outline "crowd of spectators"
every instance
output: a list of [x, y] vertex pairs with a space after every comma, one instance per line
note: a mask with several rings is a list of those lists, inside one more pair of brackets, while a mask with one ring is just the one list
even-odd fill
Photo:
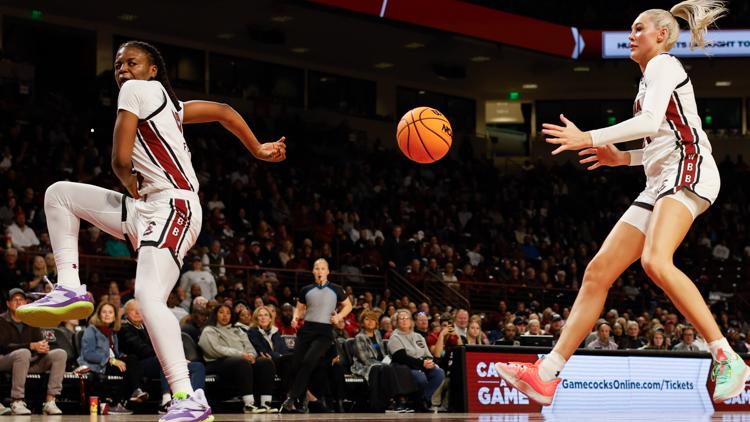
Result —
[[[201, 189], [205, 220], [196, 246], [186, 258], [184, 271], [169, 299], [169, 307], [198, 345], [215, 309], [229, 309], [229, 324], [246, 331], [257, 325], [258, 310], [266, 309], [279, 335], [294, 335], [290, 322], [297, 292], [280, 274], [285, 270], [310, 270], [314, 259], [325, 258], [333, 271], [344, 275], [341, 281], [358, 310], [336, 330], [343, 337], [354, 337], [360, 329], [357, 317], [362, 310], [377, 310], [381, 336], [387, 340], [396, 324], [395, 311], [404, 307], [414, 316], [414, 330], [426, 338], [431, 354], [439, 358], [446, 349], [464, 344], [518, 344], [521, 334], [559, 336], [584, 270], [607, 233], [645, 183], [641, 171], [625, 168], [586, 172], [569, 162], [553, 165], [529, 161], [511, 171], [499, 171], [491, 162], [474, 157], [470, 141], [456, 138], [455, 154], [433, 166], [416, 166], [380, 140], [362, 139], [344, 125], [328, 126], [306, 121], [305, 116], [271, 104], [256, 103], [248, 121], [262, 140], [286, 134], [289, 160], [278, 165], [254, 161], [231, 136], [213, 127], [185, 127]], [[63, 178], [121, 190], [109, 167], [111, 125], [96, 126], [103, 116], [115, 116], [111, 105], [80, 112], [62, 98], [49, 94], [29, 109], [4, 103], [0, 119], [0, 222], [6, 233], [0, 270], [1, 308], [10, 307], [11, 289], [21, 288], [26, 296], [48, 291], [56, 273], [42, 205], [45, 187]], [[726, 335], [738, 351], [746, 351], [745, 334], [749, 328], [740, 305], [744, 292], [736, 277], [749, 274], [750, 241], [745, 217], [750, 213], [748, 195], [742, 181], [749, 169], [741, 158], [721, 160], [722, 192], [716, 205], [700, 218], [677, 252], [677, 264], [698, 284]], [[649, 281], [637, 264], [616, 281], [611, 291], [617, 305], [604, 315], [583, 347], [603, 349], [622, 348], [705, 350], [705, 343]], [[435, 302], [392, 296], [389, 290], [364, 287], [363, 274], [383, 275], [393, 270], [418, 288], [436, 280], [468, 297], [471, 312]], [[129, 313], [122, 308], [133, 296], [133, 279], [109, 280], [94, 272], [86, 281], [100, 303], [109, 303], [117, 319]], [[80, 235], [81, 254], [130, 257], [126, 244], [84, 223]], [[136, 380], [122, 396], [141, 394]], [[211, 357], [206, 358], [209, 369], [220, 370]], [[266, 369], [255, 369], [256, 377], [269, 377]], [[245, 342], [233, 345], [252, 355]], [[19, 251], [32, 258], [20, 262]], [[253, 407], [265, 407], [266, 397]]]

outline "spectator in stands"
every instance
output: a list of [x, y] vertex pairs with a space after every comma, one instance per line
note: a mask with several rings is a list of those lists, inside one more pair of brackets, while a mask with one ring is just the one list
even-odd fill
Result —
[[625, 340], [626, 335], [625, 334], [625, 330], [622, 323], [616, 321], [612, 326], [612, 334], [611, 336], [613, 341], [618, 344], [618, 348], [623, 349], [623, 343]]
[[663, 329], [657, 328], [652, 330], [649, 336], [649, 343], [641, 348], [647, 350], [660, 350], [665, 351], [669, 350], [668, 342]]
[[[207, 363], [206, 367], [208, 374], [218, 374], [225, 384], [233, 386], [233, 390], [241, 395], [244, 405], [244, 412], [253, 414], [274, 412], [278, 410], [271, 408], [273, 385], [275, 376], [275, 372], [272, 360], [265, 357], [260, 357], [250, 341], [247, 334], [239, 328], [234, 326], [234, 318], [231, 307], [222, 304], [216, 307], [201, 335], [198, 343], [202, 350]], [[258, 393], [260, 397], [260, 404], [256, 406], [254, 392]]]
[[620, 345], [619, 349], [639, 349], [645, 346], [647, 342], [646, 339], [639, 335], [640, 331], [638, 322], [634, 321], [628, 321], [627, 326], [626, 335]]
[[180, 301], [177, 292], [174, 290], [172, 290], [169, 295], [167, 301], [167, 305], [169, 309], [180, 323], [184, 318], [188, 316], [189, 314], [185, 309], [179, 306]]
[[556, 313], [552, 315], [550, 324], [548, 325], [547, 334], [552, 335], [555, 342], [558, 340], [564, 324], [564, 320], [560, 314]]
[[469, 323], [469, 327], [467, 331], [466, 344], [475, 345], [484, 345], [489, 344], [488, 338], [486, 336], [482, 331], [480, 322], [476, 321], [472, 321]]
[[698, 352], [702, 351], [700, 347], [696, 344], [695, 331], [691, 326], [687, 326], [682, 329], [681, 337], [680, 335], [681, 341], [675, 345], [672, 349], [673, 351], [692, 352]]
[[410, 411], [407, 405], [407, 395], [414, 393], [416, 390], [409, 367], [395, 363], [389, 363], [386, 359], [388, 353], [381, 335], [377, 329], [378, 321], [378, 313], [372, 310], [364, 310], [360, 316], [362, 331], [356, 336], [351, 373], [364, 377], [367, 381], [369, 396], [370, 410], [375, 412], [384, 410], [392, 399], [396, 400], [389, 409], [401, 413], [405, 413]]
[[[123, 354], [137, 358], [145, 376], [152, 379], [159, 378], [161, 383], [161, 390], [162, 396], [160, 410], [166, 413], [172, 397], [170, 393], [169, 385], [155, 353], [149, 334], [143, 323], [143, 318], [140, 311], [137, 299], [132, 299], [125, 303], [124, 310], [126, 319], [122, 324], [118, 336], [120, 340], [120, 349]], [[202, 362], [188, 362], [188, 368], [193, 389], [203, 389], [205, 385], [205, 368]]]
[[593, 350], [618, 350], [618, 345], [610, 338], [611, 330], [610, 325], [605, 322], [600, 324], [597, 328], [597, 338], [593, 341], [586, 345], [586, 349]]
[[508, 345], [517, 346], [521, 344], [518, 339], [519, 335], [518, 336], [519, 331], [517, 325], [510, 323], [506, 323], [503, 332], [503, 337], [497, 340], [496, 340], [494, 344]]
[[[143, 376], [143, 370], [136, 356], [127, 356], [120, 352], [118, 333], [121, 327], [121, 321], [116, 307], [109, 302], [101, 302], [90, 319], [81, 341], [81, 349], [78, 364], [82, 366], [86, 366], [93, 372], [105, 375], [122, 375], [124, 379], [124, 385], [125, 391], [132, 391], [130, 401], [135, 403], [142, 402], [148, 399], [148, 394], [140, 388]], [[116, 405], [109, 410], [110, 413], [119, 414], [133, 414], [122, 404], [125, 396], [119, 391], [114, 391], [113, 398]]]
[[464, 309], [459, 309], [455, 315], [455, 329], [456, 333], [464, 339], [466, 338], [470, 317], [468, 310]]
[[44, 338], [40, 329], [23, 324], [16, 316], [16, 309], [27, 303], [26, 294], [21, 289], [15, 288], [9, 292], [7, 303], [8, 310], [0, 315], [0, 372], [11, 372], [11, 408], [0, 407], [0, 414], [7, 414], [10, 410], [13, 415], [30, 415], [31, 413], [24, 401], [25, 395], [25, 386], [27, 373], [43, 373], [49, 371], [49, 376], [46, 399], [43, 405], [42, 412], [46, 415], [58, 415], [62, 414], [55, 401], [55, 397], [61, 393], [63, 376], [65, 370], [67, 355], [65, 351], [61, 349], [50, 350], [49, 344]]
[[392, 318], [385, 314], [382, 314], [380, 318], [379, 329], [381, 336], [385, 339], [389, 339], [393, 331]]
[[434, 361], [426, 342], [422, 336], [413, 331], [413, 322], [410, 312], [405, 309], [399, 309], [395, 315], [397, 322], [397, 328], [389, 339], [388, 348], [394, 362], [408, 366], [411, 370], [413, 378], [422, 393], [421, 398], [424, 406], [430, 407], [433, 395], [441, 385], [445, 377], [445, 372]]
[[7, 233], [10, 237], [14, 247], [20, 250], [32, 249], [40, 243], [33, 229], [26, 224], [26, 216], [24, 210], [20, 210], [16, 213], [15, 222], [8, 227]]
[[5, 252], [5, 258], [0, 268], [0, 291], [3, 295], [3, 303], [8, 299], [4, 294], [12, 289], [21, 287], [21, 284], [28, 281], [29, 277], [18, 263], [18, 251], [14, 248], [8, 248]]
[[445, 363], [447, 355], [445, 354], [446, 347], [453, 347], [462, 346], [464, 343], [464, 338], [456, 333], [454, 323], [449, 314], [446, 314], [441, 320], [440, 324], [440, 329], [431, 332], [427, 339], [428, 348], [430, 352], [435, 359], [437, 364]]
[[734, 350], [739, 353], [747, 353], [748, 349], [745, 343], [744, 335], [740, 332], [738, 327], [731, 327], [727, 332], [727, 337], [733, 349]]
[[252, 323], [248, 332], [248, 336], [251, 343], [259, 356], [272, 359], [276, 364], [282, 357], [290, 354], [289, 350], [279, 330], [273, 323], [271, 312], [268, 307], [264, 306], [255, 309], [252, 315]]
[[[183, 323], [181, 325], [181, 331], [188, 334], [196, 344], [198, 343], [202, 332], [208, 321], [210, 313], [204, 304], [200, 306], [194, 306], [192, 311], [189, 317], [183, 319]], [[204, 299], [206, 298], [198, 297], [197, 299]]]
[[215, 278], [208, 269], [204, 269], [200, 257], [194, 256], [191, 261], [191, 270], [184, 273], [180, 279], [180, 287], [193, 294], [194, 290], [191, 288], [196, 285], [200, 287], [200, 295], [209, 300], [213, 300], [216, 296], [218, 290]]
[[415, 317], [415, 326], [414, 331], [423, 336], [426, 341], [429, 336], [429, 323], [428, 314], [425, 312], [418, 312]]
[[297, 328], [292, 326], [292, 322], [294, 314], [294, 308], [291, 304], [287, 302], [281, 306], [281, 313], [278, 319], [276, 324], [280, 331], [281, 335], [296, 335]]
[[542, 330], [540, 321], [537, 319], [532, 319], [528, 321], [527, 331], [523, 334], [526, 335], [542, 335], [546, 334]]
[[399, 225], [395, 225], [392, 230], [392, 236], [385, 240], [383, 247], [383, 254], [389, 267], [402, 271], [407, 261], [408, 247], [407, 242], [402, 236], [403, 228]]
[[32, 270], [31, 279], [26, 287], [26, 291], [33, 292], [46, 292], [52, 289], [51, 282], [46, 278], [48, 272], [46, 262], [42, 255], [37, 255], [33, 257], [32, 266]]

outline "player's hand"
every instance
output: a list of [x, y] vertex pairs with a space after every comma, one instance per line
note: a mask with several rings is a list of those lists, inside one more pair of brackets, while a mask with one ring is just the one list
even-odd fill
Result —
[[570, 121], [561, 113], [560, 118], [565, 127], [547, 123], [544, 123], [542, 132], [550, 137], [546, 138], [546, 142], [551, 144], [560, 145], [552, 153], [553, 156], [563, 151], [570, 150], [575, 151], [590, 147], [592, 147], [592, 142], [591, 135], [587, 132], [582, 132], [574, 123]]
[[274, 142], [270, 142], [261, 144], [257, 152], [256, 151], [255, 157], [261, 160], [271, 162], [278, 162], [283, 161], [286, 157], [286, 150], [285, 137], [282, 136], [278, 141]]
[[594, 163], [586, 168], [588, 170], [594, 170], [602, 166], [619, 166], [629, 164], [629, 157], [627, 152], [620, 151], [618, 148], [613, 145], [604, 145], [606, 146], [587, 148], [578, 153], [579, 156], [586, 157], [578, 161], [582, 164]]

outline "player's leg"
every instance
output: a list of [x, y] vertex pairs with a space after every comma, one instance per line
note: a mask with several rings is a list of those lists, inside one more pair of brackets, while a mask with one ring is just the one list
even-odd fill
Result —
[[691, 201], [703, 201], [693, 195], [682, 191], [674, 195], [665, 197], [657, 202], [647, 234], [642, 259], [642, 264], [647, 274], [665, 293], [679, 310], [697, 329], [708, 341], [715, 363], [716, 388], [714, 394], [714, 401], [724, 401], [744, 391], [745, 381], [750, 374], [750, 370], [733, 350], [721, 332], [701, 294], [690, 278], [674, 265], [673, 256], [693, 223], [694, 217], [690, 209]]
[[104, 231], [120, 239], [125, 238], [122, 232], [123, 194], [91, 185], [69, 182], [57, 182], [50, 186], [45, 193], [44, 205], [51, 244], [53, 249], [58, 273], [58, 284], [52, 292], [36, 302], [19, 307], [18, 314], [22, 321], [32, 326], [47, 327], [56, 326], [60, 321], [74, 319], [84, 319], [93, 312], [93, 303], [84, 286], [81, 285], [78, 273], [78, 239], [80, 219], [88, 221]]
[[[614, 227], [595, 256], [588, 265], [584, 273], [583, 282], [561, 335], [552, 352], [534, 365], [520, 366], [500, 363], [496, 364], [499, 374], [508, 382], [534, 400], [545, 405], [551, 403], [558, 383], [557, 374], [592, 329], [603, 308], [609, 289], [619, 275], [641, 256], [644, 240], [643, 230], [647, 224], [649, 211], [633, 206]], [[626, 221], [637, 220], [636, 226]]]
[[170, 249], [152, 246], [140, 246], [135, 287], [135, 297], [139, 303], [145, 326], [151, 334], [151, 340], [155, 351], [175, 399], [167, 414], [159, 420], [170, 421], [180, 415], [184, 418], [179, 421], [208, 421], [214, 419], [202, 391], [194, 392], [190, 380], [187, 362], [183, 348], [179, 323], [166, 305], [166, 301], [179, 276], [179, 269]]

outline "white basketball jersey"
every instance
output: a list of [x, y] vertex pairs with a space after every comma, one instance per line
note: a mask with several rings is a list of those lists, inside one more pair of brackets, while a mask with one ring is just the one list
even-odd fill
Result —
[[132, 155], [134, 171], [138, 174], [139, 186], [139, 194], [143, 195], [168, 189], [181, 189], [198, 193], [199, 186], [191, 160], [191, 154], [183, 134], [183, 105], [177, 110], [161, 83], [157, 81], [129, 80], [122, 85], [118, 99], [118, 109], [126, 110], [138, 116], [139, 123]]
[[642, 161], [646, 175], [650, 177], [657, 176], [667, 167], [676, 165], [685, 166], [684, 171], [693, 173], [697, 171], [696, 165], [701, 155], [711, 155], [711, 146], [705, 133], [702, 129], [698, 113], [692, 84], [681, 64], [675, 57], [665, 53], [657, 56], [650, 60], [645, 70], [634, 105], [634, 117], [616, 125], [591, 131], [593, 146], [598, 146], [638, 139], [644, 139], [644, 145]]
[[[663, 54], [651, 61], [648, 65], [654, 69], [647, 69], [648, 76], [657, 76], [666, 72], [671, 73], [670, 80], [680, 80], [669, 93], [667, 107], [656, 135], [644, 138], [643, 165], [647, 175], [654, 175], [660, 173], [665, 165], [672, 164], [668, 161], [674, 150], [681, 149], [686, 158], [692, 154], [711, 154], [711, 146], [707, 136], [702, 128], [701, 119], [698, 113], [692, 82], [677, 58], [667, 54]], [[639, 91], [634, 104], [634, 116], [641, 114], [649, 85], [652, 81], [644, 75], [639, 84]]]

